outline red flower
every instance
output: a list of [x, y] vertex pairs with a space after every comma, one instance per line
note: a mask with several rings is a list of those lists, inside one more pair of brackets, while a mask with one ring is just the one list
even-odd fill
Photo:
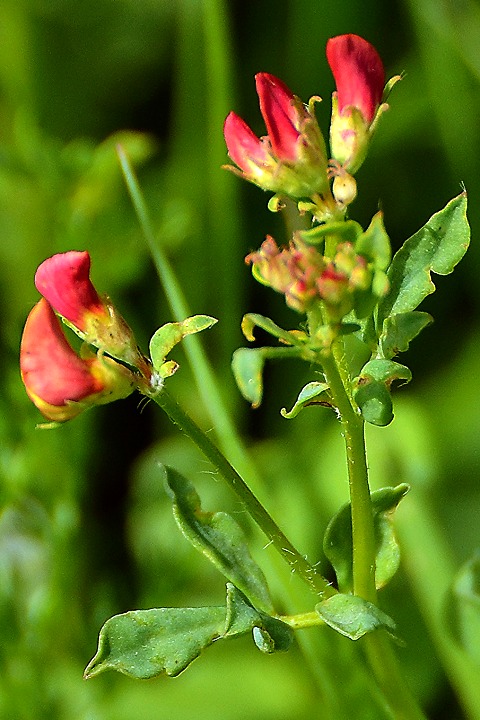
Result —
[[[353, 174], [357, 171], [365, 158], [370, 140], [381, 112], [388, 107], [381, 104], [385, 80], [383, 64], [375, 48], [364, 39], [356, 35], [349, 34], [331, 38], [327, 43], [326, 52], [328, 61], [335, 79], [337, 89], [332, 98], [332, 117], [330, 129], [330, 142], [333, 159], [341, 165], [343, 170]], [[400, 78], [396, 77], [390, 82], [390, 86]]]
[[28, 395], [46, 419], [58, 422], [63, 422], [74, 417], [89, 406], [109, 402], [129, 395], [134, 389], [133, 376], [126, 368], [109, 358], [93, 356], [84, 358], [77, 355], [66, 340], [57, 317], [48, 302], [42, 298], [34, 307], [28, 316], [22, 338], [20, 352], [20, 365], [21, 375]]
[[232, 112], [227, 116], [224, 126], [224, 135], [229, 155], [241, 172], [237, 168], [227, 167], [248, 180], [267, 190], [297, 197], [307, 197], [325, 190], [328, 186], [326, 153], [324, 140], [316, 120], [313, 108], [315, 97], [306, 108], [281, 80], [268, 73], [258, 73], [256, 77], [256, 87], [259, 98], [261, 112], [269, 134], [262, 138], [257, 137], [250, 128], [239, 116]]
[[370, 126], [381, 103], [385, 82], [385, 76], [382, 61], [376, 49], [364, 39], [354, 34], [339, 35], [328, 40], [326, 48], [327, 59], [335, 79], [337, 89], [338, 109], [341, 114], [350, 108], [355, 107], [360, 111]]
[[90, 254], [86, 251], [70, 251], [54, 255], [43, 262], [37, 270], [35, 277], [36, 287], [52, 307], [72, 328], [85, 341], [110, 355], [135, 367], [148, 379], [151, 374], [151, 369], [148, 362], [139, 350], [131, 329], [107, 297], [101, 297], [97, 292], [89, 277], [90, 267]]
[[69, 251], [65, 253], [57, 254], [44, 261], [38, 268], [35, 277], [35, 284], [38, 290], [58, 313], [80, 331], [87, 331], [89, 319], [92, 315], [108, 317], [107, 307], [98, 294], [89, 277], [91, 260], [88, 252]]

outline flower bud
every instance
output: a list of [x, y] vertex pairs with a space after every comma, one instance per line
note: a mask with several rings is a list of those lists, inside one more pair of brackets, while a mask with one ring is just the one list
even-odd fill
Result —
[[139, 350], [131, 329], [107, 297], [100, 297], [90, 279], [90, 257], [88, 252], [70, 251], [65, 253], [56, 254], [42, 263], [37, 270], [35, 277], [35, 284], [38, 290], [53, 308], [83, 340], [112, 356], [138, 368], [145, 376], [149, 377], [150, 371], [146, 360]]
[[20, 367], [22, 379], [29, 397], [46, 419], [57, 422], [63, 422], [72, 418], [90, 406], [107, 403], [128, 396], [135, 388], [134, 376], [128, 369], [108, 357], [91, 355], [87, 357], [79, 357], [66, 340], [59, 321], [52, 308], [43, 297], [33, 308], [27, 319], [22, 338], [20, 352]]
[[244, 178], [267, 190], [300, 198], [323, 192], [328, 189], [327, 164], [325, 143], [315, 117], [314, 104], [318, 98], [312, 98], [307, 108], [280, 79], [267, 73], [259, 73], [255, 77], [261, 112], [269, 135], [259, 139], [244, 121], [232, 112], [227, 117], [224, 127], [224, 135], [230, 157], [240, 169], [226, 166]]
[[267, 236], [259, 251], [251, 253], [245, 259], [248, 264], [252, 263], [252, 273], [258, 281], [285, 295], [285, 299], [288, 306], [300, 312], [305, 312], [318, 297], [318, 290], [316, 286], [316, 280], [323, 270], [325, 266], [323, 258], [313, 246], [306, 245], [297, 236], [287, 248], [280, 249], [272, 237]]
[[332, 98], [332, 117], [330, 131], [331, 154], [349, 173], [355, 173], [362, 163], [366, 155], [370, 138], [373, 131], [375, 122], [380, 110], [385, 81], [384, 68], [380, 57], [374, 47], [364, 39], [354, 34], [348, 34], [331, 38], [327, 43], [326, 51], [327, 59], [335, 79], [337, 89]]

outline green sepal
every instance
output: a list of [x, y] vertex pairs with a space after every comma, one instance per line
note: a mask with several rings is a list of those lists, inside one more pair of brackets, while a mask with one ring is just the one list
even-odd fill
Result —
[[155, 332], [150, 341], [150, 354], [154, 368], [157, 372], [161, 372], [165, 358], [175, 345], [179, 343], [185, 336], [197, 333], [210, 328], [217, 323], [217, 319], [209, 316], [200, 315], [196, 315], [179, 322], [165, 324]]
[[474, 662], [480, 666], [480, 550], [462, 566], [455, 577], [449, 592], [447, 608], [449, 629], [455, 640], [471, 658]]
[[433, 322], [433, 318], [429, 313], [418, 311], [410, 311], [412, 312], [400, 313], [390, 316], [383, 322], [383, 330], [379, 340], [379, 348], [384, 358], [389, 359], [400, 353], [408, 350], [410, 342], [426, 327]]
[[132, 611], [109, 618], [100, 631], [97, 653], [85, 669], [84, 678], [89, 679], [109, 669], [115, 670], [137, 679], [148, 679], [164, 674], [173, 677], [178, 675], [210, 645], [216, 640], [232, 638], [252, 632], [255, 643], [259, 648], [258, 636], [269, 648], [260, 647], [265, 652], [284, 651], [289, 649], [293, 635], [291, 628], [278, 619], [254, 609], [240, 591], [234, 585], [227, 583], [226, 606], [182, 608], [162, 608]]
[[390, 389], [392, 382], [398, 380], [409, 382], [412, 376], [411, 371], [405, 366], [387, 359], [377, 358], [366, 363], [359, 376], [354, 379], [352, 386], [354, 400], [359, 407], [365, 421], [378, 426], [387, 426], [393, 419], [393, 407]]
[[394, 620], [373, 604], [357, 596], [338, 593], [316, 605], [315, 610], [325, 623], [338, 632], [352, 640], [357, 640], [366, 634], [381, 629], [385, 630], [395, 638], [396, 626]]
[[322, 404], [322, 395], [323, 397], [323, 402], [328, 402], [328, 397], [325, 392], [329, 390], [329, 384], [313, 381], [304, 386], [300, 392], [294, 405], [290, 411], [287, 411], [286, 408], [282, 408], [280, 412], [283, 417], [287, 419], [293, 419], [300, 413], [303, 408], [309, 405], [315, 405]]
[[346, 221], [332, 222], [319, 225], [309, 230], [298, 232], [301, 238], [305, 243], [316, 245], [323, 241], [327, 235], [335, 235], [339, 237], [339, 241], [356, 243], [359, 236], [363, 233], [363, 229], [358, 222], [351, 220]]
[[243, 592], [255, 606], [270, 613], [274, 610], [265, 577], [262, 571], [251, 556], [243, 530], [231, 516], [224, 512], [204, 512], [201, 508], [200, 499], [192, 483], [171, 467], [162, 466], [166, 488], [172, 501], [174, 518], [180, 530], [193, 546], [208, 558], [225, 577]]
[[[371, 492], [371, 499], [376, 547], [375, 551], [376, 561], [375, 581], [377, 589], [384, 587], [392, 578], [398, 569], [400, 561], [400, 550], [395, 535], [393, 525], [393, 513], [401, 500], [409, 490], [408, 484], [403, 483], [395, 487], [387, 487]], [[323, 548], [325, 555], [332, 565], [335, 571], [339, 590], [344, 593], [353, 592], [353, 577], [352, 573], [353, 559], [353, 551], [351, 507], [349, 502], [341, 508], [332, 519], [328, 525], [323, 540]]]
[[355, 251], [366, 259], [372, 265], [375, 270], [384, 271], [388, 268], [391, 258], [391, 244], [383, 223], [383, 213], [379, 211], [375, 215], [366, 231], [361, 234], [357, 239], [355, 245]]
[[307, 338], [306, 334], [295, 331], [287, 331], [280, 327], [273, 321], [269, 318], [255, 313], [249, 313], [242, 318], [241, 329], [244, 335], [248, 341], [253, 342], [255, 338], [253, 331], [255, 327], [258, 327], [287, 344], [288, 345], [303, 345]]
[[415, 310], [426, 296], [436, 290], [431, 278], [431, 272], [441, 275], [446, 275], [452, 272], [467, 250], [470, 240], [470, 229], [466, 215], [467, 203], [467, 196], [465, 192], [450, 201], [441, 211], [432, 216], [423, 228], [409, 238], [395, 255], [388, 271], [390, 286], [389, 292], [379, 305], [377, 323], [380, 334], [385, 319], [390, 316]]

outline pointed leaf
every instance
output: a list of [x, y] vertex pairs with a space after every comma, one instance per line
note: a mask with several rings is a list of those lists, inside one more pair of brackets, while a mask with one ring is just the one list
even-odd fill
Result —
[[381, 629], [386, 630], [395, 637], [396, 626], [393, 620], [376, 606], [357, 596], [342, 594], [338, 593], [323, 601], [315, 606], [316, 611], [326, 624], [341, 634], [353, 640], [357, 640], [366, 634]]
[[357, 238], [355, 245], [356, 252], [364, 257], [371, 263], [376, 270], [383, 271], [387, 269], [389, 265], [391, 257], [391, 245], [383, 223], [383, 213], [379, 212], [373, 217], [368, 229]]
[[408, 350], [410, 342], [427, 326], [433, 322], [432, 316], [428, 313], [417, 311], [411, 311], [413, 312], [401, 313], [389, 316], [384, 322], [382, 334], [379, 339], [380, 348], [384, 358], [390, 359], [400, 353]]
[[187, 335], [194, 334], [209, 328], [216, 324], [217, 320], [213, 317], [201, 315], [198, 315], [187, 318], [180, 322], [168, 323], [159, 328], [152, 337], [150, 343], [150, 354], [155, 369], [159, 370], [162, 365], [165, 358], [172, 349], [177, 344]]
[[467, 203], [466, 193], [462, 193], [447, 204], [444, 209], [432, 216], [425, 226], [407, 240], [394, 257], [388, 272], [390, 283], [390, 291], [380, 304], [378, 312], [378, 327], [382, 329], [383, 321], [390, 315], [409, 312], [415, 309], [429, 293], [434, 292], [435, 288], [431, 278], [431, 272], [442, 275], [450, 274], [466, 252], [470, 239], [470, 229], [466, 215]]
[[258, 608], [272, 612], [273, 608], [264, 574], [250, 554], [243, 530], [231, 516], [223, 512], [206, 512], [202, 511], [198, 494], [192, 484], [178, 472], [168, 467], [163, 467], [167, 491], [172, 500], [174, 517], [181, 531], [191, 544], [209, 559], [225, 577], [241, 590], [252, 602]]
[[225, 607], [188, 608], [164, 608], [132, 611], [110, 618], [100, 630], [98, 651], [85, 670], [84, 676], [88, 679], [108, 669], [113, 669], [135, 678], [148, 679], [164, 673], [174, 677], [183, 671], [206, 647], [223, 634], [225, 622]]
[[[386, 487], [371, 493], [372, 510], [376, 545], [376, 568], [375, 577], [377, 590], [383, 587], [391, 580], [398, 568], [400, 560], [400, 552], [393, 528], [393, 513], [400, 501], [409, 490], [409, 486], [403, 483], [395, 487]], [[324, 553], [334, 568], [339, 589], [344, 593], [353, 591], [353, 578], [352, 574], [353, 554], [351, 507], [349, 503], [342, 507], [332, 519], [327, 527], [324, 537], [323, 544]]]
[[[286, 651], [294, 638], [292, 629], [280, 620], [254, 609], [240, 590], [228, 582], [227, 587], [226, 607], [163, 608], [133, 611], [111, 617], [100, 630], [97, 653], [85, 669], [84, 678], [89, 679], [108, 669], [113, 669], [135, 678], [148, 679], [163, 674], [174, 677], [181, 673], [203, 650], [215, 641], [232, 638], [253, 632], [255, 644], [264, 652]], [[262, 647], [257, 640], [258, 637], [262, 638]]]
[[354, 400], [358, 405], [366, 422], [380, 426], [388, 425], [393, 419], [393, 407], [390, 392], [390, 388], [393, 381], [400, 380], [407, 382], [411, 381], [411, 372], [407, 367], [386, 359], [378, 358], [367, 362], [358, 377], [354, 379], [352, 386]]
[[287, 412], [286, 408], [282, 408], [280, 412], [283, 417], [289, 419], [295, 418], [303, 408], [309, 405], [318, 404], [322, 402], [319, 398], [321, 398], [322, 394], [326, 402], [329, 400], [325, 394], [329, 387], [329, 385], [325, 383], [315, 382], [310, 382], [301, 390], [295, 403], [291, 410]]

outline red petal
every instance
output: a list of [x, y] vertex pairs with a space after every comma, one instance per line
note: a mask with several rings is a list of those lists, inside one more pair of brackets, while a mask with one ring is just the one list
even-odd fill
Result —
[[268, 157], [267, 152], [263, 144], [241, 117], [231, 111], [224, 122], [224, 136], [228, 151], [229, 156], [237, 166], [247, 174], [250, 174], [252, 161], [256, 165], [261, 165], [268, 161]]
[[292, 163], [298, 159], [298, 139], [300, 134], [297, 128], [300, 120], [298, 110], [295, 104], [295, 96], [281, 80], [268, 73], [258, 73], [255, 77], [257, 91], [260, 103], [260, 109], [266, 125], [273, 152], [279, 160]]
[[339, 112], [342, 113], [345, 108], [352, 106], [360, 110], [368, 123], [372, 122], [382, 97], [385, 81], [385, 75], [382, 61], [375, 48], [363, 38], [353, 34], [337, 36], [328, 40], [326, 48], [327, 59], [335, 79], [337, 89]]
[[35, 284], [38, 290], [58, 313], [79, 329], [84, 330], [84, 313], [107, 314], [103, 303], [89, 278], [90, 266], [90, 257], [88, 252], [69, 251], [65, 253], [57, 254], [43, 262], [37, 270], [35, 277]]
[[51, 406], [62, 406], [69, 400], [78, 401], [89, 395], [99, 392], [104, 388], [90, 372], [90, 362], [78, 357], [65, 338], [59, 320], [46, 300], [42, 298], [34, 307], [28, 316], [23, 334], [20, 351], [20, 367], [23, 381], [30, 397], [37, 397]]

